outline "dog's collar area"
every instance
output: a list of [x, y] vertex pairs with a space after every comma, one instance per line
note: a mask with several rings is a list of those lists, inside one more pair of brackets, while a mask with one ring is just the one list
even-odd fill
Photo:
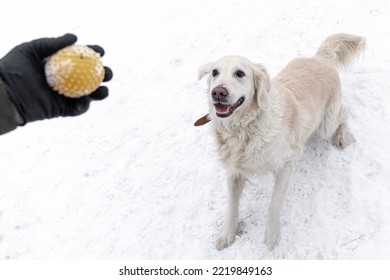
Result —
[[201, 126], [211, 121], [210, 115], [208, 114], [206, 114], [206, 115], [197, 120], [194, 124], [194, 126]]
[[243, 96], [242, 97], [238, 99], [235, 103], [231, 105], [219, 102], [213, 104], [215, 108], [216, 112], [216, 115], [221, 118], [225, 118], [230, 116], [240, 105], [242, 105], [245, 99]]

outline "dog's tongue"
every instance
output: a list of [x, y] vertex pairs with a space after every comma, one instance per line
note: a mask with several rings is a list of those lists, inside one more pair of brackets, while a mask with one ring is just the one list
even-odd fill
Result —
[[220, 114], [224, 114], [228, 113], [231, 106], [226, 104], [218, 103], [219, 104], [215, 104], [214, 106], [216, 110], [216, 112]]

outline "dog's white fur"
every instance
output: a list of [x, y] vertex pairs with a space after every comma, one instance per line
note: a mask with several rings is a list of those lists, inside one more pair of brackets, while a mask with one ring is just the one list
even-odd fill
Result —
[[[365, 48], [365, 40], [360, 37], [347, 34], [335, 34], [328, 37], [322, 44], [315, 55], [310, 58], [298, 58], [293, 60], [271, 81], [266, 70], [262, 65], [253, 63], [243, 57], [235, 56], [224, 57], [216, 62], [203, 65], [199, 69], [199, 79], [208, 74], [210, 110], [209, 114], [213, 124], [220, 157], [227, 170], [228, 178], [228, 208], [222, 230], [216, 241], [216, 248], [222, 249], [228, 246], [234, 241], [238, 223], [239, 200], [248, 177], [255, 173], [271, 171], [275, 173], [275, 185], [268, 213], [264, 241], [270, 251], [280, 241], [280, 215], [295, 164], [302, 152], [306, 140], [315, 132], [326, 138], [332, 137], [332, 141], [335, 146], [343, 148], [350, 144], [351, 136], [347, 129], [347, 111], [341, 103], [341, 89], [339, 76], [336, 67], [345, 67]], [[217, 87], [223, 87], [228, 91], [227, 103], [233, 104], [242, 97], [246, 99], [230, 116], [223, 118], [217, 116], [212, 97], [212, 90]], [[237, 70], [241, 71], [246, 75], [238, 78]], [[216, 70], [218, 75], [211, 75]]]

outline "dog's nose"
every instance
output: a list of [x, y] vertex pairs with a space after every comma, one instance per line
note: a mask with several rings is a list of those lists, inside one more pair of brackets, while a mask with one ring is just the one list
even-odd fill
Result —
[[228, 96], [228, 92], [227, 92], [226, 88], [222, 87], [217, 87], [213, 89], [212, 93], [212, 97], [218, 100], [222, 100], [226, 98]]

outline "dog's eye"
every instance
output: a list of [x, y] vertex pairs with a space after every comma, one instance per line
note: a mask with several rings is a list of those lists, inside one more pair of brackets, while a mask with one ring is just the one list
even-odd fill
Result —
[[212, 76], [215, 77], [216, 77], [219, 73], [217, 69], [213, 69], [212, 72]]
[[234, 75], [239, 78], [241, 78], [245, 76], [245, 73], [243, 71], [239, 70], [237, 70]]

